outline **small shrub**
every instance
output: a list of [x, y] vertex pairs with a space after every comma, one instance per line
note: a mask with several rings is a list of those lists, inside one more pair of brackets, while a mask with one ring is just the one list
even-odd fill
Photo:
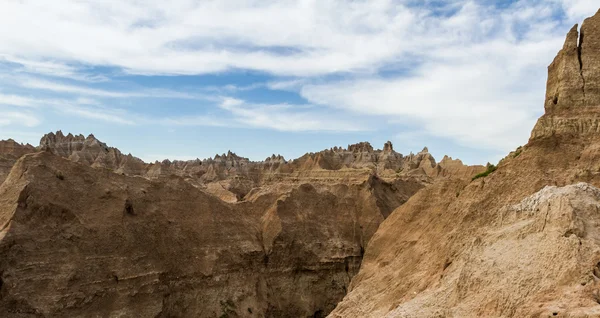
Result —
[[471, 179], [474, 180], [484, 177], [488, 177], [487, 176], [497, 170], [497, 166], [490, 164], [487, 168], [487, 170], [483, 172], [478, 174]]
[[513, 155], [513, 158], [517, 158], [522, 152], [523, 149], [520, 145], [516, 150]]
[[60, 180], [64, 180], [65, 178], [62, 172], [60, 171], [56, 171], [55, 176]]

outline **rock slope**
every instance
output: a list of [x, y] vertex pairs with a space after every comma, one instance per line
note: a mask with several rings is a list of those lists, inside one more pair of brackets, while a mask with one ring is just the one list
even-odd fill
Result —
[[329, 317], [600, 317], [600, 189], [600, 136], [595, 126], [600, 114], [599, 86], [600, 78], [600, 12], [583, 22], [581, 38], [575, 26], [569, 33], [564, 47], [549, 68], [548, 91], [544, 114], [539, 120], [527, 145], [510, 154], [500, 162], [496, 171], [476, 180], [441, 179], [422, 190], [397, 209], [384, 221], [368, 244], [359, 274], [352, 280], [350, 291]]
[[22, 156], [0, 188], [0, 317], [69, 316], [223, 317], [324, 317], [345, 294], [350, 280], [358, 270], [366, 243], [386, 216], [423, 186], [421, 182], [410, 178], [389, 183], [373, 176], [359, 183], [305, 184], [283, 184], [255, 189], [243, 203], [229, 204], [199, 189], [177, 176], [156, 180], [117, 174], [107, 169], [93, 168], [44, 151]]
[[18, 143], [11, 139], [7, 140], [0, 140], [0, 184], [4, 181], [17, 159], [26, 154], [34, 152], [36, 148], [28, 144], [22, 144]]

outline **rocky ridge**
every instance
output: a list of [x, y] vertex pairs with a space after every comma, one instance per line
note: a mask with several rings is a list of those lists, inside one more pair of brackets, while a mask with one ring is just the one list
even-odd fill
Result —
[[17, 159], [26, 154], [30, 153], [35, 152], [36, 148], [28, 144], [21, 144], [11, 139], [6, 140], [0, 140], [0, 185], [4, 181]]
[[[37, 151], [47, 151], [70, 160], [97, 168], [108, 169], [116, 173], [153, 179], [168, 178], [173, 175], [182, 177], [192, 184], [231, 202], [240, 201], [253, 188], [280, 182], [323, 182], [328, 183], [343, 180], [361, 183], [374, 173], [383, 178], [390, 180], [401, 177], [421, 178], [423, 182], [430, 182], [431, 179], [451, 174], [474, 175], [483, 170], [483, 166], [467, 166], [458, 160], [444, 159], [438, 164], [425, 147], [420, 153], [405, 156], [394, 151], [391, 141], [386, 143], [383, 150], [375, 150], [367, 141], [342, 147], [335, 147], [315, 153], [308, 153], [297, 159], [288, 161], [280, 155], [273, 155], [260, 162], [253, 162], [232, 152], [201, 160], [175, 161], [166, 160], [148, 164], [130, 154], [124, 155], [116, 148], [110, 147], [92, 135], [86, 136], [69, 134], [65, 135], [60, 131], [43, 135], [37, 148], [30, 146], [23, 148], [19, 156], [11, 156], [1, 170], [3, 178], [20, 155]], [[0, 148], [1, 156], [4, 148]]]
[[545, 113], [535, 126], [528, 144], [508, 155], [493, 172], [476, 180], [440, 179], [420, 191], [392, 213], [381, 225], [369, 243], [359, 273], [353, 278], [349, 292], [329, 317], [600, 317], [600, 236], [597, 229], [600, 225], [600, 135], [595, 127], [600, 110], [599, 88], [600, 80], [600, 12], [585, 21], [578, 36], [577, 25], [569, 32], [565, 45], [549, 68]]

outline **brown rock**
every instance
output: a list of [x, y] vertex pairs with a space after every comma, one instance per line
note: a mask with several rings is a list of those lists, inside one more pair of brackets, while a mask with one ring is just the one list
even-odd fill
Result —
[[546, 112], [538, 121], [531, 134], [531, 139], [543, 138], [554, 135], [571, 135], [596, 134], [600, 132], [600, 54], [600, 11], [595, 16], [585, 20], [579, 33], [576, 24], [569, 32], [563, 48], [549, 67], [545, 108]]
[[[501, 161], [496, 170], [473, 181], [451, 177], [438, 179], [431, 185], [421, 190], [396, 210], [383, 222], [369, 243], [359, 272], [352, 281], [350, 291], [329, 317], [595, 317], [600, 315], [598, 304], [600, 247], [599, 232], [600, 180], [598, 161], [600, 157], [600, 136], [597, 132], [598, 106], [594, 84], [600, 67], [596, 61], [600, 56], [596, 45], [600, 43], [600, 13], [584, 22], [582, 48], [577, 50], [577, 29], [571, 29], [564, 47], [549, 69], [546, 112], [538, 122], [527, 145], [518, 149]], [[578, 50], [582, 59], [582, 76], [575, 62]], [[453, 162], [445, 158], [440, 164], [452, 170]]]
[[4, 317], [25, 313], [46, 316], [97, 316], [192, 317], [239, 316], [290, 317], [322, 316], [328, 313], [344, 295], [351, 278], [358, 271], [366, 243], [386, 216], [422, 186], [420, 182], [411, 180], [388, 183], [373, 177], [359, 184], [297, 185], [261, 190], [244, 203], [228, 204], [175, 177], [160, 181], [153, 181], [111, 173], [72, 162], [46, 152], [22, 156], [0, 188], [0, 275], [1, 282], [0, 315]]

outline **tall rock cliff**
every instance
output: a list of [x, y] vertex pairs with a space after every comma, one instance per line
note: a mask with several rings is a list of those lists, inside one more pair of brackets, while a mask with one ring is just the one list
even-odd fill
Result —
[[545, 114], [539, 120], [532, 132], [532, 139], [555, 135], [574, 135], [581, 136], [587, 134], [595, 134], [600, 133], [600, 57], [598, 53], [600, 49], [600, 15], [596, 15], [584, 21], [579, 32], [577, 24], [570, 30], [562, 49], [548, 68], [548, 77], [545, 104]]
[[600, 237], [598, 230], [600, 223], [600, 134], [597, 128], [599, 110], [600, 60], [600, 12], [584, 22], [579, 36], [576, 26], [569, 32], [565, 45], [549, 68], [548, 89], [545, 112], [536, 125], [528, 144], [507, 156], [495, 170], [474, 180], [441, 179], [420, 191], [392, 213], [381, 225], [367, 246], [361, 269], [352, 281], [349, 292], [329, 317], [600, 317]]

